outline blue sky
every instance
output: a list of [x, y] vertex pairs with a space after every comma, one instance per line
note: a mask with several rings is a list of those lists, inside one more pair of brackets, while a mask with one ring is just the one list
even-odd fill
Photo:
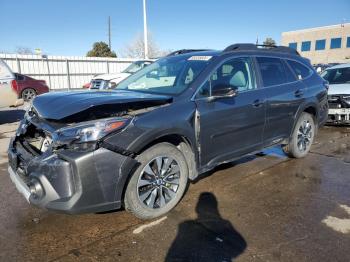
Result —
[[[202, 48], [222, 49], [227, 45], [237, 42], [255, 42], [258, 35], [260, 41], [269, 36], [280, 42], [281, 32], [286, 31], [340, 23], [345, 19], [350, 23], [350, 0], [344, 0], [307, 0], [280, 1], [268, 0], [261, 1], [255, 0], [246, 1], [224, 0], [147, 0], [148, 25], [155, 41], [161, 49]], [[0, 51], [13, 52], [17, 46], [23, 46], [31, 48], [40, 48], [46, 53], [52, 55], [85, 55], [95, 41], [108, 41], [107, 34], [107, 19], [110, 14], [112, 21], [112, 49], [118, 53], [143, 30], [142, 9], [142, 0], [95, 0], [34, 0], [30, 1], [26, 0], [0, 0]]]

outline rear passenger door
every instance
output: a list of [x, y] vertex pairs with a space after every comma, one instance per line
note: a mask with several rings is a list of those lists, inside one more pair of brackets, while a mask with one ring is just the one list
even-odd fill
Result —
[[[220, 65], [198, 91], [195, 100], [197, 107], [197, 120], [199, 123], [198, 136], [200, 147], [201, 166], [212, 166], [222, 162], [252, 151], [262, 146], [262, 140], [265, 121], [265, 100], [263, 90], [257, 89], [254, 66], [251, 58], [243, 57], [229, 59]], [[230, 86], [237, 89], [237, 95], [234, 97], [227, 97], [211, 100], [211, 94], [215, 92], [215, 88], [221, 86]]]
[[284, 139], [289, 137], [294, 123], [294, 117], [303, 99], [305, 85], [300, 81], [298, 81], [295, 75], [285, 61], [279, 58], [271, 57], [256, 57], [262, 81], [263, 87], [265, 91], [267, 101], [266, 126], [264, 133], [264, 145], [267, 146], [277, 143]]

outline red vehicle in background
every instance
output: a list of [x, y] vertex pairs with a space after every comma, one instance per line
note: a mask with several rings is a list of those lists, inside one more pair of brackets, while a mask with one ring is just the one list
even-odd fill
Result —
[[45, 80], [37, 80], [27, 76], [21, 74], [15, 73], [14, 72], [15, 78], [15, 80], [13, 80], [12, 85], [14, 90], [16, 90], [18, 97], [24, 99], [24, 101], [30, 101], [36, 96], [45, 93], [49, 92], [49, 88], [47, 85]]

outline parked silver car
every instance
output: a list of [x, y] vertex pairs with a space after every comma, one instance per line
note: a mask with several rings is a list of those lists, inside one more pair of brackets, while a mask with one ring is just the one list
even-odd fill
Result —
[[96, 75], [91, 81], [90, 85], [90, 89], [99, 90], [112, 89], [116, 87], [119, 83], [131, 75], [149, 65], [154, 62], [151, 60], [138, 60], [140, 61], [136, 61], [129, 65], [126, 69], [119, 73], [112, 73]]
[[334, 66], [326, 69], [321, 75], [323, 78], [329, 82], [328, 101], [329, 105], [329, 109], [328, 122], [336, 124], [350, 124], [350, 63], [348, 64], [343, 64]]

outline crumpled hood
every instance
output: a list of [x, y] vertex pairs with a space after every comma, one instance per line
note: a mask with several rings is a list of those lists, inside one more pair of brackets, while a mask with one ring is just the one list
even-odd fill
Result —
[[137, 92], [122, 90], [115, 90], [117, 91], [94, 92], [89, 91], [81, 92], [53, 92], [38, 96], [33, 101], [33, 106], [37, 114], [44, 119], [50, 120], [70, 122], [78, 122], [118, 115], [123, 112], [161, 105], [171, 102], [172, 97], [163, 95], [148, 94]]
[[349, 94], [350, 96], [350, 84], [331, 84], [329, 87], [328, 94], [331, 95], [340, 95]]

